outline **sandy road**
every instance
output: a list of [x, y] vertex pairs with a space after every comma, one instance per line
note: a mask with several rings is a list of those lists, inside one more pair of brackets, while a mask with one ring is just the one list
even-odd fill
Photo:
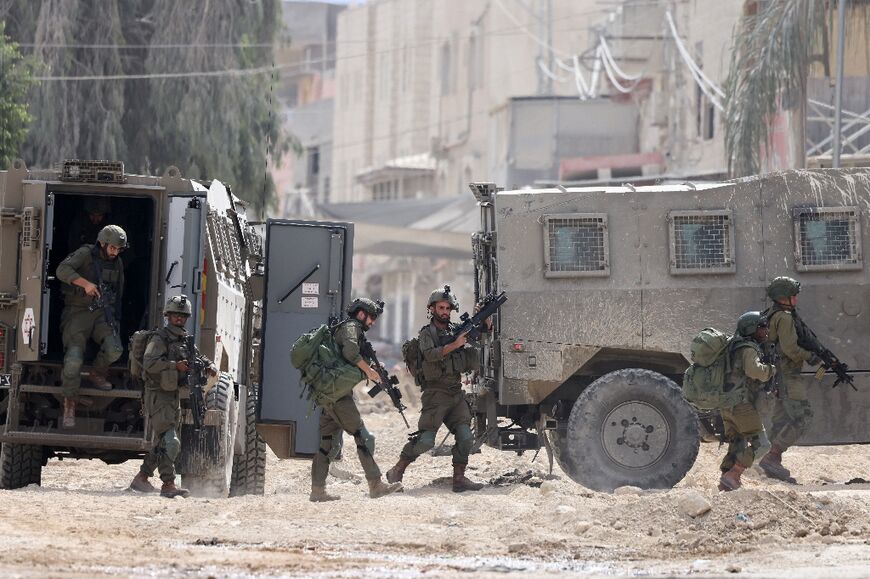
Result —
[[[450, 457], [423, 457], [406, 473], [406, 492], [375, 501], [365, 497], [361, 470], [354, 456], [347, 456], [329, 485], [343, 500], [317, 506], [307, 501], [309, 463], [269, 458], [266, 496], [228, 499], [164, 499], [134, 494], [125, 490], [138, 464], [108, 466], [96, 461], [51, 461], [43, 473], [43, 486], [0, 493], [0, 572], [4, 576], [41, 577], [90, 577], [103, 574], [134, 576], [203, 576], [410, 577], [472, 574], [476, 576], [671, 576], [870, 577], [870, 495], [867, 484], [837, 484], [859, 477], [870, 479], [870, 456], [862, 446], [804, 448], [785, 455], [802, 487], [772, 482], [750, 471], [745, 490], [726, 494], [716, 492], [717, 464], [723, 450], [706, 443], [693, 470], [679, 486], [669, 491], [620, 490], [617, 494], [595, 493], [576, 485], [555, 467], [555, 478], [546, 480], [546, 460], [488, 450], [472, 457], [470, 476], [487, 481], [517, 470], [509, 479], [522, 480], [528, 470], [537, 475], [530, 480], [489, 487], [479, 493], [456, 495], [449, 489]], [[392, 412], [367, 415], [367, 424], [378, 436], [376, 456], [384, 471], [392, 464], [404, 440], [402, 424]], [[695, 518], [686, 514], [686, 503], [700, 500], [709, 504], [710, 511]]]

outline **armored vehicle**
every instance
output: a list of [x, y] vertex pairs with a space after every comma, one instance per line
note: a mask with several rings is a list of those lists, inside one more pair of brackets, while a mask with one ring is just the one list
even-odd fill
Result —
[[[142, 457], [153, 445], [142, 410], [142, 390], [128, 374], [126, 343], [135, 331], [161, 326], [163, 303], [172, 295], [187, 294], [194, 308], [187, 325], [202, 353], [212, 359], [220, 371], [218, 382], [206, 395], [203, 428], [195, 429], [187, 393], [183, 392], [182, 452], [177, 465], [183, 484], [198, 492], [218, 495], [263, 494], [267, 441], [280, 457], [311, 456], [316, 450], [317, 413], [299, 403], [298, 392], [286, 384], [290, 338], [340, 312], [349, 299], [352, 234], [351, 225], [269, 220], [266, 224], [248, 224], [244, 203], [221, 182], [186, 179], [172, 166], [161, 176], [128, 175], [119, 161], [65, 161], [57, 170], [31, 171], [18, 159], [8, 171], [0, 172], [2, 223], [0, 230], [0, 455], [0, 488], [16, 488], [41, 482], [41, 472], [50, 457], [95, 459], [111, 464]], [[84, 379], [80, 393], [89, 404], [78, 404], [75, 428], [61, 429], [61, 370], [64, 351], [59, 328], [63, 301], [55, 272], [58, 264], [84, 241], [77, 235], [87, 228], [94, 207], [100, 207], [106, 223], [121, 225], [128, 233], [129, 247], [123, 254], [126, 281], [119, 330], [125, 353], [108, 371], [113, 390], [96, 390]], [[96, 347], [90, 343], [82, 373], [87, 376]], [[282, 295], [263, 307], [263, 288]], [[268, 262], [277, 273], [273, 285], [266, 274]]]
[[870, 373], [870, 328], [864, 319], [870, 309], [869, 278], [862, 261], [869, 243], [863, 239], [870, 202], [870, 170], [795, 171], [718, 183], [502, 191], [490, 183], [471, 185], [480, 207], [482, 229], [473, 236], [477, 294], [505, 291], [509, 298], [498, 314], [493, 333], [483, 341], [482, 365], [475, 388], [476, 428], [491, 446], [507, 450], [550, 448], [560, 466], [574, 480], [592, 489], [611, 489], [623, 485], [656, 488], [670, 487], [682, 479], [696, 458], [702, 431], [696, 414], [680, 395], [681, 376], [689, 364], [690, 340], [705, 326], [732, 332], [740, 313], [767, 308], [765, 288], [774, 277], [788, 274], [803, 283], [798, 310], [822, 341], [852, 369], [858, 392], [846, 387], [830, 388], [836, 378], [807, 373], [815, 416], [812, 429], [800, 443], [806, 445], [870, 442]]

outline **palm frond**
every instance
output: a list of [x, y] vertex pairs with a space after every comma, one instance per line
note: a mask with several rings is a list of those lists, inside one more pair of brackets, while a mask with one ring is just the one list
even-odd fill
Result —
[[742, 16], [735, 34], [729, 74], [726, 82], [725, 125], [725, 143], [730, 173], [735, 177], [758, 173], [761, 167], [762, 150], [769, 149], [769, 124], [778, 111], [801, 106], [811, 57], [821, 44], [825, 19], [825, 3], [817, 0], [762, 0], [757, 2], [757, 13]]

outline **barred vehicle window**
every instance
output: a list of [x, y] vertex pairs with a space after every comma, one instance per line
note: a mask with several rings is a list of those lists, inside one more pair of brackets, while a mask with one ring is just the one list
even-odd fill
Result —
[[609, 251], [606, 214], [565, 214], [544, 216], [545, 277], [606, 276], [610, 275]]
[[793, 216], [795, 231], [795, 252], [796, 270], [801, 271], [829, 271], [862, 269], [863, 265], [861, 246], [860, 215], [858, 208], [852, 207], [836, 207], [828, 208], [794, 208]]
[[695, 211], [671, 211], [668, 216], [670, 235], [670, 274], [695, 274], [732, 273], [737, 270], [734, 255], [734, 242], [731, 211], [726, 210], [699, 210]]

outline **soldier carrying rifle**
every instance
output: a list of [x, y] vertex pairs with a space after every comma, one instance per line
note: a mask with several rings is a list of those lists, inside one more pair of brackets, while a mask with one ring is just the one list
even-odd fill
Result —
[[181, 451], [179, 432], [181, 420], [180, 386], [189, 384], [188, 374], [193, 370], [188, 361], [197, 358], [209, 364], [206, 370], [212, 377], [217, 375], [216, 367], [196, 351], [190, 352], [191, 342], [185, 326], [192, 313], [191, 302], [183, 295], [171, 297], [165, 304], [163, 312], [168, 322], [166, 326], [153, 332], [147, 342], [142, 363], [144, 386], [144, 410], [148, 418], [149, 434], [154, 446], [144, 460], [139, 472], [131, 482], [130, 489], [141, 492], [157, 492], [148, 480], [157, 469], [163, 483], [159, 493], [164, 497], [188, 496], [188, 490], [175, 486], [175, 462]]
[[111, 390], [113, 386], [107, 379], [108, 367], [122, 356], [123, 350], [118, 331], [120, 306], [124, 285], [124, 269], [120, 255], [128, 246], [127, 233], [118, 225], [108, 225], [100, 229], [95, 245], [83, 245], [65, 258], [57, 267], [56, 276], [63, 283], [62, 290], [65, 305], [61, 317], [61, 329], [65, 353], [62, 373], [63, 383], [63, 428], [75, 428], [76, 403], [86, 403], [79, 396], [81, 369], [88, 340], [93, 339], [100, 347], [90, 374], [90, 380], [95, 387], [102, 390]]

